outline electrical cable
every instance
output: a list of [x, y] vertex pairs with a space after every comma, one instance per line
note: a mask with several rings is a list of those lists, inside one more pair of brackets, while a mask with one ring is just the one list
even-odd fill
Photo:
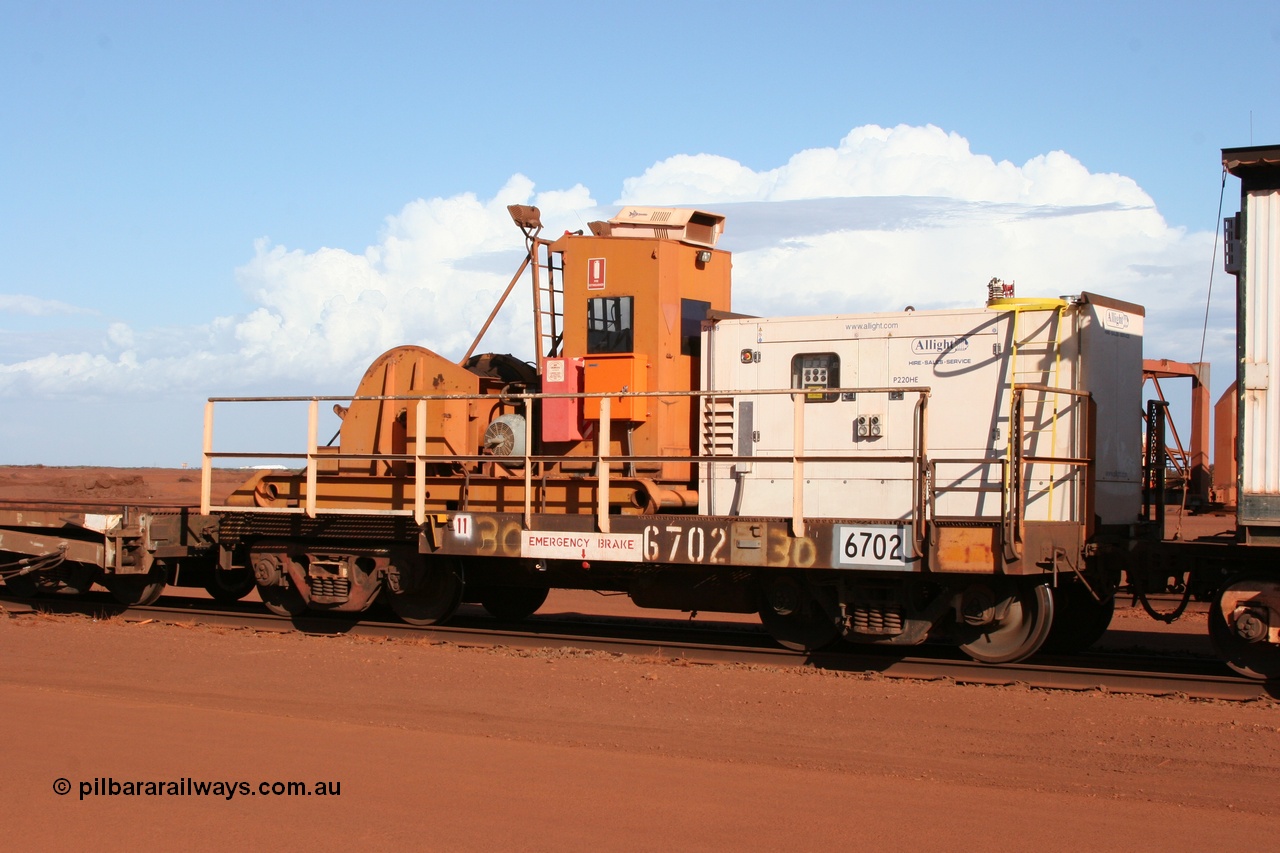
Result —
[[[1203, 364], [1207, 337], [1207, 330], [1217, 258], [1218, 239], [1225, 193], [1225, 184], [1228, 173], [1224, 165], [1221, 176], [1220, 194], [1217, 215], [1215, 219], [1213, 249], [1211, 255], [1211, 261], [1199, 356], [1197, 363]], [[1173, 538], [1177, 540], [1181, 539], [1182, 523], [1185, 514], [1190, 482], [1190, 465], [1188, 465], [1187, 481], [1183, 483], [1181, 502], [1179, 509], [1177, 526]]]

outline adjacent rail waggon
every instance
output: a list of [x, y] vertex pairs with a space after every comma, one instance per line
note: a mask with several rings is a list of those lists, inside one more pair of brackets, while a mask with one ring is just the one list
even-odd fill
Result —
[[[584, 231], [546, 240], [537, 208], [511, 207], [528, 252], [489, 321], [525, 275], [531, 280], [534, 360], [476, 351], [489, 322], [460, 362], [419, 346], [400, 346], [376, 358], [350, 397], [210, 399], [206, 410], [201, 507], [104, 511], [9, 509], [0, 513], [0, 560], [10, 593], [31, 594], [103, 583], [125, 604], [152, 601], [168, 583], [199, 584], [221, 599], [257, 590], [267, 608], [290, 616], [313, 610], [359, 613], [381, 600], [410, 624], [441, 624], [469, 601], [508, 621], [533, 614], [554, 587], [624, 592], [641, 608], [756, 614], [781, 645], [812, 651], [843, 641], [901, 646], [944, 641], [987, 663], [1019, 661], [1041, 650], [1081, 651], [1107, 630], [1118, 591], [1185, 591], [1211, 602], [1210, 636], [1233, 667], [1258, 677], [1280, 676], [1280, 456], [1276, 449], [1276, 318], [1266, 307], [1280, 284], [1280, 148], [1224, 150], [1224, 166], [1243, 178], [1242, 210], [1232, 221], [1228, 262], [1241, 291], [1239, 411], [1240, 531], [1229, 541], [1168, 543], [1149, 507], [1156, 459], [1142, 429], [1144, 308], [1086, 290], [1055, 298], [1022, 298], [993, 278], [978, 308], [779, 318], [743, 316], [731, 304], [731, 255], [717, 246], [725, 218], [699, 210], [629, 207]], [[228, 408], [297, 405], [307, 413], [296, 449], [222, 447], [213, 429]], [[270, 459], [288, 466], [257, 471], [225, 500], [213, 502], [212, 467]], [[321, 421], [338, 420], [334, 439], [322, 444]]]

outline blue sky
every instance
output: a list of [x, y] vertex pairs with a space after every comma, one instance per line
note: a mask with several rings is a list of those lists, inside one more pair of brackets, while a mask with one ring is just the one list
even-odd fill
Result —
[[[1280, 142], [1280, 7], [1273, 3], [975, 3], [399, 4], [187, 4], [5, 2], [0, 15], [0, 389], [1, 463], [168, 465], [198, 461], [201, 400], [210, 394], [350, 394], [363, 368], [389, 344], [418, 343], [457, 357], [519, 261], [520, 237], [500, 209], [508, 201], [540, 202], [550, 228], [577, 228], [623, 202], [696, 204], [728, 214], [739, 307], [759, 314], [812, 305], [847, 311], [974, 304], [987, 277], [1000, 274], [1039, 296], [1091, 289], [1148, 304], [1151, 355], [1196, 359], [1220, 192], [1219, 148]], [[1215, 361], [1215, 397], [1230, 379], [1230, 280], [1219, 272], [1208, 356]], [[528, 356], [521, 316], [497, 325], [490, 345]], [[1224, 213], [1235, 212], [1239, 187], [1230, 180]], [[785, 278], [787, 304], [770, 301]]]

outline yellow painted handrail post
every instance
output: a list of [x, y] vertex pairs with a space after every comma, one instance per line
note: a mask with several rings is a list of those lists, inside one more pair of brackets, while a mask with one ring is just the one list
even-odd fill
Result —
[[425, 472], [426, 462], [424, 457], [426, 452], [426, 399], [421, 399], [416, 402], [415, 421], [414, 505], [414, 515], [415, 523], [420, 526], [425, 523]]
[[[917, 484], [917, 497], [912, 528], [912, 532], [918, 555], [923, 553], [926, 523], [929, 516], [928, 508], [932, 507], [936, 493], [936, 469], [927, 464], [928, 392], [918, 391], [915, 411], [916, 419], [914, 427], [915, 431], [913, 438], [913, 463], [915, 480]], [[929, 479], [927, 486], [925, 480], [926, 472]]]
[[609, 464], [606, 458], [609, 453], [611, 438], [610, 432], [611, 400], [608, 396], [600, 399], [600, 413], [597, 437], [597, 522], [600, 533], [610, 533], [609, 504], [609, 479], [610, 475]]
[[316, 459], [318, 452], [318, 400], [314, 398], [309, 401], [308, 416], [308, 444], [306, 477], [307, 489], [305, 503], [306, 515], [311, 518], [316, 518], [316, 493], [317, 471]]
[[[1061, 387], [1061, 339], [1065, 308], [1065, 304], [1057, 309], [1054, 348], [1054, 379], [1052, 384], [1055, 389]], [[1057, 439], [1058, 435], [1059, 407], [1059, 395], [1056, 391], [1052, 393], [1053, 399], [1052, 422], [1050, 437], [1050, 455], [1058, 455]], [[1047, 513], [1052, 521], [1054, 510], [1053, 494], [1054, 490], [1054, 481], [1056, 477], [1056, 466], [1050, 463], [1048, 493], [1048, 504]], [[1075, 455], [1073, 446], [1071, 455]]]
[[211, 499], [212, 483], [211, 479], [212, 457], [212, 441], [214, 404], [211, 400], [206, 402], [204, 414], [204, 424], [202, 458], [201, 503], [200, 513], [207, 516], [211, 510]]
[[793, 513], [792, 532], [795, 537], [805, 536], [805, 523], [803, 502], [804, 472], [804, 413], [805, 397], [802, 392], [793, 392], [793, 427], [794, 433], [793, 448]]
[[524, 514], [524, 526], [526, 530], [531, 529], [532, 495], [532, 414], [533, 400], [526, 399], [524, 426], [524, 495], [525, 499]]

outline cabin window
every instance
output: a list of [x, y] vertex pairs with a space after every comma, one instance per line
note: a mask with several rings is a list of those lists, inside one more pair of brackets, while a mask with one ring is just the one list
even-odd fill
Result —
[[587, 313], [587, 354], [628, 353], [634, 352], [633, 327], [633, 297], [629, 296], [619, 297], [596, 297], [588, 300]]
[[805, 389], [812, 392], [805, 395], [806, 402], [831, 402], [837, 399], [839, 395], [835, 393], [820, 393], [821, 389], [840, 387], [839, 370], [839, 356], [833, 353], [819, 353], [815, 354], [798, 354], [792, 358], [792, 387]]
[[694, 357], [701, 357], [701, 329], [702, 323], [706, 318], [711, 306], [710, 302], [706, 301], [687, 299], [681, 299], [681, 354]]

